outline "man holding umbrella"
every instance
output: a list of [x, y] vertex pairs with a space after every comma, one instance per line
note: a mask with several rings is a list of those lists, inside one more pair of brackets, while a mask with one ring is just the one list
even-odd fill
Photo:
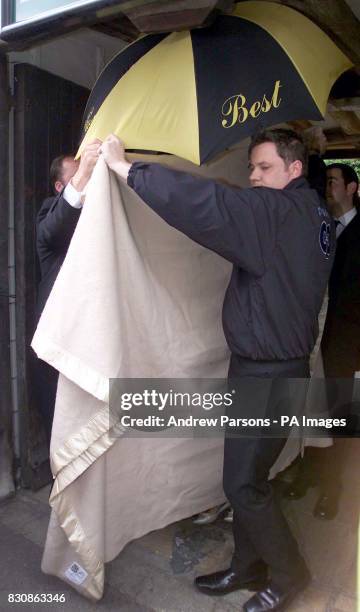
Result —
[[[270, 130], [259, 133], [252, 141], [249, 150], [249, 162], [251, 189], [234, 189], [211, 180], [195, 178], [189, 174], [167, 169], [157, 164], [141, 163], [130, 164], [126, 159], [123, 145], [116, 136], [111, 135], [102, 143], [101, 152], [109, 167], [129, 184], [143, 200], [168, 223], [205, 247], [214, 251], [233, 263], [233, 272], [225, 297], [223, 311], [224, 332], [231, 351], [229, 378], [236, 379], [247, 377], [262, 379], [272, 379], [276, 386], [279, 379], [309, 377], [309, 357], [318, 333], [317, 320], [331, 268], [335, 243], [334, 228], [329, 215], [315, 190], [311, 190], [304, 176], [307, 164], [306, 148], [296, 133], [288, 130]], [[226, 437], [224, 455], [224, 490], [234, 510], [234, 531], [235, 549], [231, 567], [227, 570], [196, 578], [196, 587], [205, 594], [223, 595], [239, 588], [258, 591], [244, 606], [245, 612], [259, 612], [284, 609], [299, 591], [308, 585], [310, 576], [292, 533], [274, 499], [267, 475], [286, 442], [285, 434], [280, 437]], [[257, 408], [254, 399], [249, 398], [249, 413]]]

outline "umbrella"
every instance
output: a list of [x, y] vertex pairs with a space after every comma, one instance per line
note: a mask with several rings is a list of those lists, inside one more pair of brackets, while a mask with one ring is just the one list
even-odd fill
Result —
[[353, 65], [321, 29], [300, 13], [286, 6], [265, 1], [246, 1], [237, 4], [232, 15], [219, 15], [212, 26], [194, 30], [144, 36], [127, 47], [112, 59], [100, 75], [89, 97], [84, 116], [82, 148], [87, 141], [96, 137], [103, 139], [111, 132], [122, 138], [127, 149], [167, 152], [200, 164], [260, 129], [291, 120], [299, 119], [320, 120], [325, 113], [328, 96], [332, 85], [341, 73]]

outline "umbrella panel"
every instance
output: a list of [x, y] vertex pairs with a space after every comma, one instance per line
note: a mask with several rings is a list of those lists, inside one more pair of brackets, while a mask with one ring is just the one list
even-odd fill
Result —
[[302, 118], [320, 120], [322, 116], [308, 90], [291, 61], [282, 48], [264, 29], [244, 19], [222, 16], [210, 28], [192, 31], [192, 36], [197, 92], [200, 144], [200, 159], [203, 163], [223, 150], [261, 129], [290, 120]]
[[81, 130], [83, 138], [93, 118], [106, 98], [110, 93], [117, 83], [136, 62], [165, 38], [168, 34], [157, 34], [145, 36], [129, 45], [112, 59], [107, 65], [101, 73], [92, 90], [85, 109]]

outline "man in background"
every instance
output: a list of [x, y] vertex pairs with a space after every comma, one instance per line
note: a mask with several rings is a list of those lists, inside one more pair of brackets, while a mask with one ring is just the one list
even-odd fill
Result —
[[[329, 210], [335, 220], [337, 245], [335, 259], [329, 282], [329, 301], [321, 347], [325, 376], [327, 380], [327, 391], [330, 416], [335, 417], [349, 416], [353, 390], [354, 373], [360, 369], [360, 217], [358, 213], [359, 199], [358, 193], [359, 181], [356, 173], [350, 165], [337, 163], [327, 166], [327, 201]], [[324, 449], [321, 456], [320, 475], [320, 496], [314, 510], [315, 517], [331, 519], [336, 517], [341, 489], [341, 479], [350, 439], [334, 437], [333, 446]]]
[[[326, 391], [329, 416], [334, 418], [347, 417], [349, 429], [356, 415], [350, 416], [355, 372], [360, 370], [360, 217], [358, 213], [360, 200], [358, 194], [359, 180], [355, 171], [351, 166], [341, 163], [335, 163], [328, 166], [326, 172], [327, 181], [326, 196], [329, 210], [335, 221], [337, 245], [335, 258], [329, 282], [329, 300], [323, 336], [321, 342], [321, 350], [326, 381]], [[320, 495], [313, 512], [317, 518], [332, 519], [337, 515], [342, 484], [342, 476], [350, 440], [346, 438], [334, 437], [333, 445], [325, 449], [311, 448], [307, 449], [296, 479], [285, 492], [286, 497], [293, 499], [302, 498], [310, 486], [320, 485]]]

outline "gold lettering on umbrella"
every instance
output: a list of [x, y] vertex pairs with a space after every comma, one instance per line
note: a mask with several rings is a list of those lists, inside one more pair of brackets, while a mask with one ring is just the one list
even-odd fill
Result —
[[262, 100], [255, 100], [250, 107], [246, 98], [242, 93], [231, 96], [225, 100], [222, 106], [222, 115], [229, 118], [222, 119], [222, 126], [225, 128], [231, 128], [237, 123], [244, 123], [249, 117], [256, 118], [262, 113], [267, 113], [272, 108], [278, 108], [282, 100], [279, 96], [280, 87], [282, 87], [279, 79], [275, 83], [271, 99], [268, 99], [265, 93]]

